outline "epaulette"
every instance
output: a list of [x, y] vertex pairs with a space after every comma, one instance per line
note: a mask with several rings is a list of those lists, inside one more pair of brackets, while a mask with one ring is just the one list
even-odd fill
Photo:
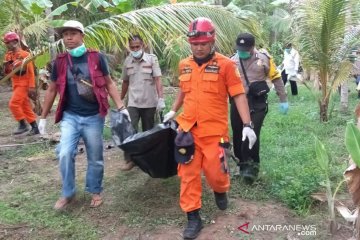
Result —
[[230, 59], [236, 55], [236, 53], [234, 53], [230, 56], [229, 57]]
[[273, 58], [271, 57], [273, 56], [269, 55], [270, 54], [262, 50], [258, 50], [258, 52], [264, 55], [269, 59]]

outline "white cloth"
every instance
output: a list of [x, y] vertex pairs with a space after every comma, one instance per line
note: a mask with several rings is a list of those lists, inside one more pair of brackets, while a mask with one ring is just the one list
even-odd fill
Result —
[[247, 137], [249, 141], [249, 149], [253, 149], [252, 148], [255, 143], [257, 139], [256, 135], [252, 128], [248, 127], [244, 127], [242, 133], [242, 141], [246, 141], [245, 140]]
[[296, 77], [298, 72], [300, 61], [300, 57], [298, 51], [293, 48], [291, 48], [290, 53], [284, 51], [284, 58], [283, 62], [285, 73], [288, 74], [288, 79], [290, 79], [292, 77]]
[[40, 119], [39, 121], [38, 128], [41, 135], [45, 135], [46, 133], [46, 119]]
[[163, 122], [167, 122], [175, 117], [176, 112], [172, 110], [170, 111], [169, 112], [165, 114], [163, 121]]

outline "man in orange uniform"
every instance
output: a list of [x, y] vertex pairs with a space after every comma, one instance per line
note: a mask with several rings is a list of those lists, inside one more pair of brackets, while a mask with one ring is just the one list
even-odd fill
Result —
[[[19, 122], [19, 126], [12, 134], [21, 134], [29, 130], [27, 125], [25, 121], [26, 121], [30, 124], [32, 128], [28, 135], [32, 135], [39, 134], [38, 127], [36, 121], [36, 116], [32, 109], [29, 96], [35, 96], [35, 81], [34, 68], [31, 62], [24, 66], [12, 76], [12, 80], [13, 94], [11, 98], [9, 103], [9, 107], [15, 119]], [[29, 56], [29, 52], [22, 50], [20, 46], [20, 39], [18, 35], [14, 32], [9, 32], [4, 35], [3, 42], [5, 43], [8, 50], [5, 56], [4, 62], [5, 74], [9, 73], [15, 68], [23, 64], [23, 60]]]
[[[179, 137], [186, 133], [191, 137], [185, 137], [186, 141], [193, 139], [194, 145], [187, 150], [195, 149], [193, 155], [183, 162], [179, 161], [178, 174], [181, 180], [180, 201], [180, 207], [187, 213], [188, 224], [183, 233], [184, 239], [195, 239], [199, 234], [202, 227], [202, 223], [199, 213], [201, 206], [201, 170], [205, 175], [208, 183], [214, 192], [216, 205], [223, 211], [227, 208], [227, 192], [230, 186], [229, 173], [225, 163], [221, 161], [221, 152], [220, 143], [229, 141], [228, 128], [228, 96], [233, 97], [243, 122], [244, 122], [243, 139], [248, 138], [250, 149], [256, 140], [256, 136], [252, 128], [247, 100], [237, 67], [234, 62], [214, 50], [215, 38], [215, 28], [210, 19], [201, 17], [191, 22], [188, 35], [188, 40], [191, 46], [192, 56], [182, 60], [179, 65], [180, 90], [171, 110], [164, 117], [164, 122], [174, 118], [177, 111], [183, 106], [183, 111], [176, 119], [179, 124]], [[180, 147], [175, 155], [185, 153], [187, 149]], [[177, 145], [177, 138], [174, 143]]]

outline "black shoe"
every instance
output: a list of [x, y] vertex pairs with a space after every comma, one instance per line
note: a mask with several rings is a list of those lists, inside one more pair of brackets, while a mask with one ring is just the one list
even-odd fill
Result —
[[214, 191], [215, 199], [216, 204], [219, 209], [222, 210], [226, 210], [228, 205], [227, 193], [226, 192], [224, 193], [219, 193]]
[[245, 167], [242, 167], [242, 169], [240, 169], [240, 175], [243, 179], [245, 183], [250, 185], [253, 184], [256, 179], [257, 178], [259, 169], [257, 164], [255, 165], [249, 165]]
[[27, 135], [27, 136], [31, 136], [35, 135], [40, 134], [39, 130], [36, 126], [36, 128], [32, 128]]
[[26, 124], [25, 121], [26, 120], [21, 120], [20, 119], [19, 124], [18, 128], [12, 133], [15, 135], [17, 135], [27, 132], [29, 129]]
[[199, 234], [202, 228], [203, 228], [202, 221], [199, 214], [199, 209], [187, 213], [188, 223], [183, 233], [183, 239], [195, 239]]

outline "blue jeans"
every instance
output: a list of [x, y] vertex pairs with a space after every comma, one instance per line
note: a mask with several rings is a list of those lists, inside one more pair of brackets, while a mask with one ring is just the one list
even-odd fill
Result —
[[85, 190], [91, 193], [100, 193], [102, 190], [102, 184], [104, 168], [103, 147], [103, 138], [104, 118], [99, 115], [100, 114], [85, 117], [69, 112], [65, 111], [60, 125], [61, 131], [61, 135], [60, 144], [58, 145], [56, 150], [59, 161], [60, 169], [62, 180], [62, 197], [70, 197], [74, 195], [76, 191], [75, 176], [75, 157], [77, 153], [77, 148], [80, 138], [84, 140], [87, 156], [88, 166], [86, 176], [86, 186]]

